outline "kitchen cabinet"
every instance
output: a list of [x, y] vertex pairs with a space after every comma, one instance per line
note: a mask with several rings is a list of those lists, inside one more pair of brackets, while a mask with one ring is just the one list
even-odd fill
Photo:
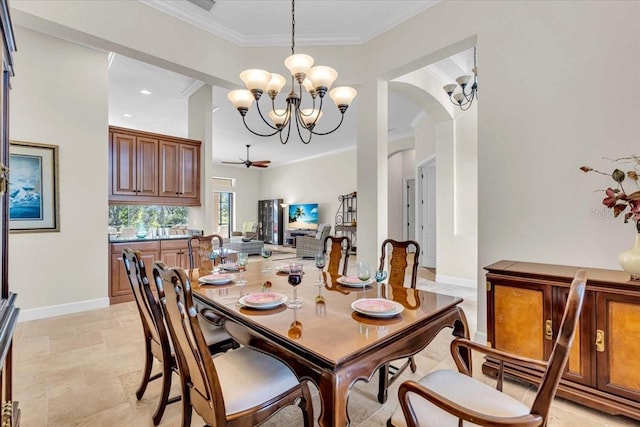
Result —
[[109, 293], [110, 304], [120, 303], [130, 301], [134, 299], [123, 262], [122, 255], [122, 249], [127, 248], [139, 251], [145, 264], [148, 279], [151, 284], [153, 280], [152, 271], [153, 263], [161, 258], [160, 251], [160, 241], [150, 241], [146, 242], [112, 243], [110, 245]]
[[162, 197], [175, 197], [183, 199], [190, 199], [199, 200], [200, 175], [199, 168], [199, 156], [200, 147], [190, 143], [182, 143], [163, 140], [159, 141], [160, 157], [160, 175], [159, 179], [160, 185], [160, 190], [159, 195]]
[[[188, 239], [182, 239], [178, 240], [164, 240], [160, 241], [161, 257], [162, 262], [168, 266], [173, 267], [178, 266], [184, 269], [189, 269], [188, 243]], [[194, 240], [194, 247], [198, 248], [198, 242]]]
[[112, 132], [111, 137], [110, 157], [112, 161], [112, 194], [127, 196], [158, 196], [158, 174], [157, 170], [158, 158], [158, 139], [118, 132]]
[[279, 245], [283, 244], [284, 230], [284, 215], [282, 206], [283, 202], [283, 199], [273, 199], [269, 200], [260, 200], [258, 203], [258, 240], [271, 244]]
[[110, 126], [109, 131], [110, 146], [109, 155], [110, 180], [109, 203], [132, 204], [192, 206], [200, 206], [200, 145], [199, 141]]
[[[599, 410], [640, 420], [640, 360], [637, 356], [640, 352], [640, 281], [631, 281], [629, 275], [621, 271], [586, 268], [587, 274], [587, 285], [584, 304], [568, 362], [558, 389], [558, 395]], [[500, 261], [487, 267], [487, 334], [489, 346], [524, 356], [545, 360], [549, 357], [559, 328], [571, 281], [579, 267], [509, 261]], [[541, 372], [511, 364], [505, 366], [505, 373], [534, 384], [540, 382]], [[488, 357], [482, 367], [484, 373], [494, 376], [499, 365]]]

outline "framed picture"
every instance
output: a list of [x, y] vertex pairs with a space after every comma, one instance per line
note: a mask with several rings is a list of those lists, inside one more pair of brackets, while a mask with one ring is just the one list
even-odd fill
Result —
[[10, 141], [9, 178], [9, 227], [11, 233], [52, 232], [59, 231], [58, 146], [27, 142]]

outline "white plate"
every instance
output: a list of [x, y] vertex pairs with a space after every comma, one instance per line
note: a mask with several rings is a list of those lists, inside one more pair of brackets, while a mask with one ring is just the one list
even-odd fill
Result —
[[344, 286], [351, 287], [361, 287], [365, 286], [374, 282], [374, 281], [371, 277], [368, 281], [364, 282], [363, 283], [360, 279], [355, 276], [342, 276], [337, 279], [337, 282]]
[[[282, 273], [289, 274], [289, 266], [287, 265], [279, 265], [281, 266], [277, 266], [276, 269], [277, 271]], [[304, 274], [304, 266], [302, 269], [302, 273]]]
[[239, 299], [240, 304], [251, 308], [260, 309], [268, 309], [276, 307], [286, 302], [287, 300], [287, 296], [279, 293], [274, 293], [267, 292], [263, 293], [256, 293], [245, 295]]
[[[385, 318], [396, 316], [404, 310], [404, 306], [394, 301], [377, 299], [361, 299], [354, 301], [351, 305], [352, 309], [357, 312], [366, 316], [372, 317]], [[395, 308], [391, 309], [391, 304]]]
[[220, 264], [217, 266], [224, 270], [229, 271], [237, 271], [239, 270], [237, 264], [235, 263], [229, 263], [225, 264]]
[[220, 274], [212, 274], [199, 278], [199, 283], [209, 284], [220, 285], [229, 283], [235, 279], [235, 274], [227, 274], [224, 273]]

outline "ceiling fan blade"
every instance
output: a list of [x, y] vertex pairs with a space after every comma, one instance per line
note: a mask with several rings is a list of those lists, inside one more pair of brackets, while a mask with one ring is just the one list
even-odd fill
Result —
[[226, 164], [245, 164], [245, 162], [233, 162], [225, 161], [221, 161], [221, 163]]
[[262, 164], [269, 164], [272, 162], [269, 160], [260, 160], [258, 161], [252, 161], [253, 164], [257, 164], [255, 163]]
[[262, 168], [266, 168], [269, 166], [266, 164], [256, 164], [254, 161], [251, 165], [251, 166], [256, 167]]

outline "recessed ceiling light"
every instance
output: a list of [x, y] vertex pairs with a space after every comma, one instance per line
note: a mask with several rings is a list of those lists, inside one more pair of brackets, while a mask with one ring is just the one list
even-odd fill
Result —
[[150, 95], [151, 93], [151, 92], [145, 89], [143, 89], [138, 92], [144, 95]]
[[132, 115], [128, 113], [124, 113], [123, 116], [128, 118], [132, 117]]
[[212, 108], [212, 112], [214, 113], [220, 109], [220, 106], [213, 106]]

